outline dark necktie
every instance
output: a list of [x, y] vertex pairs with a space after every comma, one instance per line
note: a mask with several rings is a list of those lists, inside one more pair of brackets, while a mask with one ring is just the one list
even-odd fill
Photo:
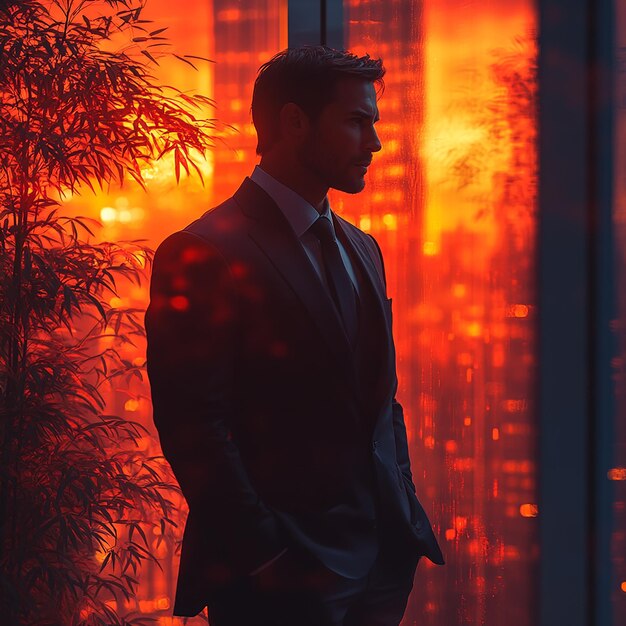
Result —
[[354, 345], [357, 329], [357, 306], [355, 289], [341, 257], [338, 243], [335, 238], [330, 220], [321, 215], [314, 223], [311, 228], [320, 241], [323, 260], [330, 292], [344, 325], [348, 337], [352, 345]]

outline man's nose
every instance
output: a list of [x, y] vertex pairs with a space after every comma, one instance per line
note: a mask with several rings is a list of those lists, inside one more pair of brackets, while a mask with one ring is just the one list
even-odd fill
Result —
[[371, 134], [368, 138], [368, 143], [367, 147], [370, 152], [376, 152], [381, 151], [382, 145], [376, 131], [372, 125], [371, 130]]

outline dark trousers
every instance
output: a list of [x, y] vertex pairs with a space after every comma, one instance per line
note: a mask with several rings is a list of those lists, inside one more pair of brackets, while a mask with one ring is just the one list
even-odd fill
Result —
[[347, 579], [329, 570], [315, 558], [295, 548], [290, 548], [283, 556], [256, 575], [248, 577], [230, 586], [209, 602], [209, 626], [398, 626], [404, 613], [419, 558], [407, 552], [381, 547], [377, 559], [367, 575], [358, 579]]

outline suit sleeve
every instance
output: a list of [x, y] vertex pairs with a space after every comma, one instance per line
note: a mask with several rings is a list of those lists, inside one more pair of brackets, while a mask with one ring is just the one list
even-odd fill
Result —
[[238, 317], [236, 288], [226, 262], [213, 246], [198, 236], [184, 231], [169, 236], [158, 248], [154, 257], [150, 291], [150, 303], [145, 316], [147, 339], [147, 369], [151, 387], [154, 422], [158, 431], [164, 455], [170, 464], [189, 506], [190, 514], [200, 519], [208, 535], [217, 538], [221, 548], [238, 573], [246, 574], [278, 553], [284, 546], [279, 537], [276, 519], [259, 497], [249, 479], [231, 432], [234, 403], [234, 371], [236, 366]]
[[[413, 482], [411, 469], [407, 435], [402, 405], [397, 401], [396, 397], [398, 382], [394, 362], [392, 413], [392, 417], [396, 449], [397, 462], [403, 475], [410, 485], [415, 493], [415, 486]], [[373, 236], [369, 235], [376, 249], [374, 260], [386, 292], [386, 278], [382, 251]]]

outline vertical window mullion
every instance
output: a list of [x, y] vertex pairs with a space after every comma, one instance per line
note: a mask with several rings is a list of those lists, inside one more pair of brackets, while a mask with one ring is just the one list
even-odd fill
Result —
[[343, 0], [288, 0], [288, 46], [293, 47], [304, 45], [326, 45], [339, 49], [343, 48]]
[[540, 565], [540, 626], [581, 626], [589, 624], [591, 576], [589, 541], [593, 487], [590, 482], [592, 454], [589, 438], [590, 413], [593, 397], [590, 381], [594, 370], [594, 358], [589, 341], [591, 324], [594, 319], [590, 271], [593, 266], [590, 255], [593, 251], [588, 232], [591, 186], [589, 155], [589, 61], [588, 0], [543, 0], [539, 2], [540, 22], [539, 57], [539, 326], [539, 369], [538, 392], [539, 405], [540, 523], [541, 560]]

